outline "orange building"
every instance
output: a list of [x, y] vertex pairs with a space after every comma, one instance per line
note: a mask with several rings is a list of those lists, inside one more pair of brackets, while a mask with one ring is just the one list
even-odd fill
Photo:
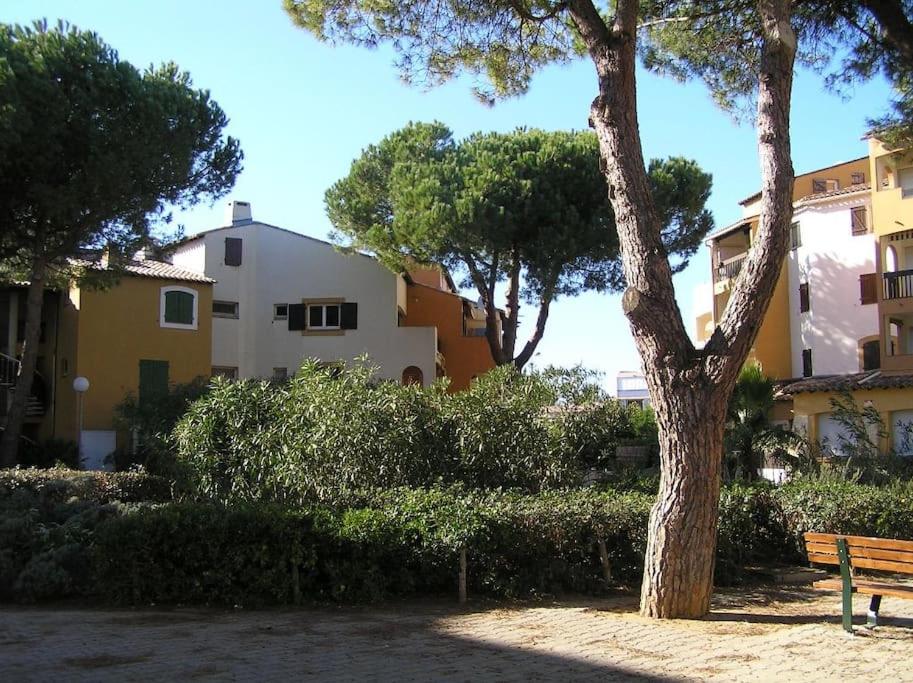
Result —
[[401, 326], [432, 326], [437, 328], [438, 349], [438, 373], [450, 379], [449, 391], [466, 390], [474, 378], [493, 368], [494, 364], [485, 334], [485, 313], [478, 305], [458, 294], [452, 280], [446, 271], [433, 268], [417, 268], [410, 271], [405, 277], [407, 285], [407, 312], [401, 322]]

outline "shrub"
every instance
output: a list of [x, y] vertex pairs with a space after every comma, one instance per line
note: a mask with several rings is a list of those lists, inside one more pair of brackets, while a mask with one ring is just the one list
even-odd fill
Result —
[[72, 499], [88, 503], [131, 502], [162, 502], [172, 499], [171, 484], [164, 478], [138, 472], [113, 473], [94, 471], [79, 471], [59, 468], [45, 469], [16, 469], [0, 470], [0, 500], [23, 493], [33, 496], [38, 504], [64, 503]]
[[26, 467], [49, 468], [56, 467], [75, 468], [79, 467], [79, 456], [78, 443], [63, 439], [51, 439], [36, 443], [26, 441], [20, 451], [19, 457], [20, 465]]
[[170, 385], [167, 392], [153, 400], [141, 402], [135, 394], [129, 392], [115, 410], [115, 425], [129, 432], [136, 440], [135, 449], [120, 449], [115, 452], [115, 465], [118, 470], [127, 470], [139, 464], [151, 473], [172, 477], [177, 476], [174, 470], [174, 448], [170, 436], [178, 421], [186, 412], [190, 405], [209, 391], [209, 378], [199, 377], [188, 383]]
[[470, 390], [450, 396], [441, 384], [426, 388], [374, 381], [372, 370], [362, 365], [338, 372], [308, 361], [290, 382], [279, 385], [263, 381], [215, 382], [209, 394], [193, 404], [174, 430], [180, 459], [192, 476], [192, 487], [204, 497], [217, 502], [262, 501], [301, 504], [316, 500], [331, 502], [363, 489], [460, 483], [472, 488], [515, 487], [530, 491], [572, 483], [578, 464], [562, 450], [557, 426], [542, 413], [551, 398], [541, 381], [504, 367], [477, 380]]

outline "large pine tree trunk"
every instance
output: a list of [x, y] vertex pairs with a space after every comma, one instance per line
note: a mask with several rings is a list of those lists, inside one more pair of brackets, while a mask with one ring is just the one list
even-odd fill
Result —
[[670, 388], [660, 396], [655, 408], [660, 436], [661, 479], [658, 497], [651, 511], [641, 599], [641, 613], [645, 616], [660, 618], [699, 618], [709, 611], [713, 580], [722, 457], [723, 425], [726, 403], [724, 391], [681, 386]]
[[0, 467], [11, 467], [16, 466], [19, 442], [37, 363], [44, 290], [46, 277], [46, 268], [43, 261], [37, 259], [33, 264], [27, 296], [24, 348], [21, 360], [21, 367], [7, 418], [6, 427], [0, 440]]
[[659, 495], [651, 514], [641, 606], [643, 615], [664, 618], [699, 618], [709, 611], [713, 580], [726, 406], [738, 373], [754, 341], [772, 295], [787, 248], [787, 231], [791, 218], [793, 178], [789, 152], [789, 111], [795, 38], [789, 23], [790, 0], [757, 0], [763, 27], [763, 44], [758, 99], [758, 134], [762, 176], [762, 216], [757, 238], [719, 326], [702, 350], [693, 348], [675, 298], [671, 274], [642, 155], [636, 107], [635, 50], [639, 4], [636, 0], [618, 0], [613, 23], [606, 25], [592, 0], [569, 0], [569, 12], [596, 67], [600, 93], [591, 106], [590, 123], [598, 136], [615, 216], [627, 285], [622, 304], [643, 362], [657, 417], [661, 454], [661, 482]]

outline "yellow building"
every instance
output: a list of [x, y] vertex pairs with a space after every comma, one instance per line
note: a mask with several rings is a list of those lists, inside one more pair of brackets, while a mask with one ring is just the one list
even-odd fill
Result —
[[[888, 149], [876, 139], [869, 139], [869, 156], [797, 176], [790, 252], [752, 353], [767, 373], [780, 381], [777, 419], [789, 418], [794, 428], [837, 451], [845, 429], [834, 416], [833, 401], [848, 391], [858, 407], [877, 411], [886, 433], [881, 435], [873, 424], [870, 437], [881, 449], [913, 456], [913, 153]], [[743, 220], [713, 233], [709, 241], [713, 263], [712, 308], [697, 315], [697, 341], [706, 341], [721, 315], [757, 228], [759, 193], [743, 200]]]
[[[874, 274], [873, 239], [868, 218], [869, 159], [863, 158], [819, 169], [797, 176], [793, 193], [795, 221], [791, 228], [789, 253], [784, 260], [779, 279], [748, 360], [761, 364], [766, 374], [780, 380], [823, 373], [846, 372], [862, 369], [858, 364], [860, 343], [877, 335], [874, 301], [866, 302], [858, 296], [861, 276]], [[699, 311], [696, 317], [696, 341], [706, 343], [721, 318], [759, 227], [760, 192], [740, 201], [742, 219], [711, 233], [707, 241], [711, 257], [711, 283], [707, 310]], [[833, 347], [834, 331], [839, 329], [842, 334], [851, 333], [837, 348]], [[868, 258], [858, 259], [860, 253], [868, 254]]]
[[[210, 373], [212, 341], [212, 279], [154, 260], [134, 260], [123, 264], [123, 274], [113, 286], [101, 290], [73, 287], [66, 291], [46, 291], [37, 374], [23, 435], [34, 440], [61, 439], [76, 441], [79, 435], [80, 402], [73, 383], [78, 376], [87, 379], [90, 387], [81, 395], [82, 451], [85, 467], [101, 468], [107, 455], [117, 446], [127, 446], [127, 434], [118, 433], [115, 424], [115, 408], [129, 394], [148, 401], [165, 392], [169, 384], [187, 382]], [[19, 285], [0, 290], [0, 394], [7, 403], [17, 367], [24, 327], [25, 285]]]

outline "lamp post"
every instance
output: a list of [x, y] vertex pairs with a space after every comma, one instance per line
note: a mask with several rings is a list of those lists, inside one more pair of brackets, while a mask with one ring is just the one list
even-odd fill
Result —
[[73, 389], [77, 395], [77, 422], [78, 430], [77, 434], [78, 454], [78, 460], [80, 468], [83, 468], [83, 446], [82, 442], [83, 420], [83, 398], [85, 393], [89, 388], [90, 384], [87, 378], [78, 375], [73, 382]]

